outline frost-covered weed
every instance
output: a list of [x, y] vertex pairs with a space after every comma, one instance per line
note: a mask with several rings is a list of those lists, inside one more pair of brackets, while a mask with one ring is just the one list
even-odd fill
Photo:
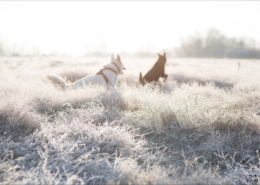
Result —
[[[258, 61], [241, 61], [240, 71], [237, 71], [237, 60], [190, 59], [169, 59], [166, 66], [166, 71], [169, 75], [168, 81], [157, 86], [149, 85], [143, 87], [139, 85], [138, 76], [139, 72], [148, 70], [151, 64], [148, 60], [136, 59], [136, 63], [131, 59], [124, 59], [125, 65], [129, 64], [129, 68], [119, 79], [118, 92], [107, 92], [105, 88], [97, 86], [61, 91], [44, 81], [42, 75], [46, 73], [57, 73], [72, 81], [86, 74], [96, 73], [100, 68], [102, 62], [108, 62], [101, 58], [99, 62], [93, 59], [47, 58], [1, 58], [0, 93], [0, 184], [7, 184], [249, 184], [258, 180], [259, 168], [259, 157], [257, 152], [260, 147], [260, 139], [259, 120], [260, 108], [259, 104], [260, 96], [259, 68]], [[137, 70], [135, 63], [144, 64]]]

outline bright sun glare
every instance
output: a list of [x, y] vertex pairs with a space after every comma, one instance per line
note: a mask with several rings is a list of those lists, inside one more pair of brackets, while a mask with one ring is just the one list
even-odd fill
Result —
[[39, 47], [43, 53], [59, 52], [74, 55], [80, 55], [95, 50], [114, 52], [133, 52], [141, 50], [160, 52], [166, 49], [170, 49], [179, 44], [181, 38], [185, 38], [193, 34], [197, 31], [204, 33], [211, 28], [216, 28], [228, 36], [237, 37], [251, 37], [260, 42], [259, 34], [260, 32], [260, 13], [259, 9], [260, 2], [253, 1], [223, 2], [225, 1], [215, 2], [198, 1], [193, 2], [189, 1], [149, 1], [134, 2], [128, 1], [123, 2], [115, 1], [106, 2], [82, 1], [57, 1], [53, 2], [47, 1], [31, 2], [33, 1], [15, 2], [2, 1], [0, 4], [0, 39], [11, 44], [15, 43], [19, 46], [23, 46], [27, 48]]

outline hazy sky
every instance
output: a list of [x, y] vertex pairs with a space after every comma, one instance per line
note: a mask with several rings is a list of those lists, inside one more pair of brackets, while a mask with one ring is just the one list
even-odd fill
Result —
[[76, 55], [89, 51], [97, 47], [104, 46], [109, 52], [118, 53], [124, 51], [137, 51], [141, 49], [159, 52], [167, 48], [172, 48], [180, 43], [180, 39], [193, 34], [197, 31], [203, 34], [210, 28], [214, 28], [219, 30], [227, 36], [234, 37], [251, 37], [260, 43], [260, 1], [95, 1], [20, 1], [0, 1], [0, 39], [10, 44], [14, 43], [30, 48], [34, 46], [40, 47], [43, 53], [53, 52], [53, 51]]

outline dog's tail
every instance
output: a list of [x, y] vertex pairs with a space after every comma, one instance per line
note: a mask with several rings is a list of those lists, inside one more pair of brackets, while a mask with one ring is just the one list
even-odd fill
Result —
[[62, 89], [63, 90], [67, 89], [69, 86], [62, 77], [59, 76], [54, 74], [48, 74], [44, 76], [46, 80], [47, 79], [49, 81], [55, 86]]
[[142, 73], [140, 71], [139, 81], [143, 86], [145, 83], [145, 82], [142, 76]]

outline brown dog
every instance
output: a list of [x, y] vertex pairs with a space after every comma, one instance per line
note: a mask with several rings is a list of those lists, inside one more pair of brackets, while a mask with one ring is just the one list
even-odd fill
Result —
[[168, 76], [169, 75], [165, 74], [165, 69], [166, 57], [166, 53], [163, 54], [165, 55], [161, 55], [158, 53], [159, 58], [158, 59], [156, 63], [154, 65], [147, 73], [144, 77], [142, 77], [142, 73], [140, 73], [139, 80], [142, 85], [145, 85], [147, 83], [154, 82], [158, 82], [160, 77], [164, 78], [164, 80], [165, 82]]

